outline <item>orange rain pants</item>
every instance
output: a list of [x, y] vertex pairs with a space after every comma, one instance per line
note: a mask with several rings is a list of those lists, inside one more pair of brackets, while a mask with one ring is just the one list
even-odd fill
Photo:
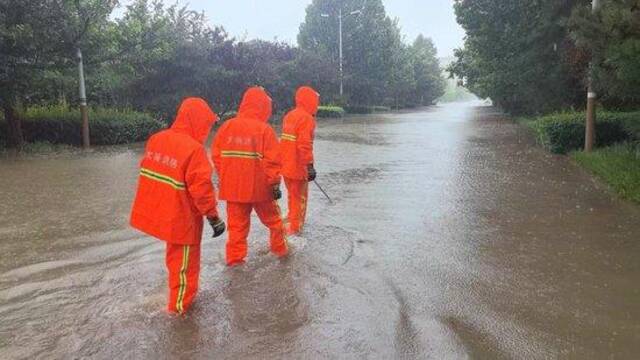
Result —
[[267, 201], [256, 203], [247, 203], [227, 202], [228, 230], [228, 240], [226, 246], [226, 262], [230, 266], [242, 263], [247, 255], [247, 239], [250, 229], [250, 218], [252, 210], [255, 210], [262, 223], [269, 228], [270, 234], [270, 249], [276, 256], [281, 257], [287, 255], [288, 249], [279, 204], [275, 201]]
[[296, 234], [301, 232], [304, 226], [306, 216], [309, 182], [306, 180], [296, 180], [285, 177], [284, 179], [288, 194], [288, 219], [289, 223], [288, 234]]
[[166, 264], [169, 275], [169, 297], [168, 310], [169, 312], [182, 314], [186, 312], [193, 302], [197, 293], [199, 283], [200, 261], [200, 244], [194, 245], [179, 245], [168, 243], [166, 245]]

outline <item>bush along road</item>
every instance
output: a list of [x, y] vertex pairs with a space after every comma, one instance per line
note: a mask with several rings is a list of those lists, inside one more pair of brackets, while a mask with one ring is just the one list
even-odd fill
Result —
[[606, 183], [621, 197], [640, 204], [640, 111], [632, 112], [621, 112], [603, 111], [598, 113], [598, 117], [596, 125], [596, 150], [590, 153], [580, 151], [584, 146], [585, 120], [585, 112], [566, 112], [537, 117], [518, 118], [517, 121], [524, 124], [532, 130], [538, 143], [550, 152], [558, 154], [569, 154], [577, 163], [591, 172]]

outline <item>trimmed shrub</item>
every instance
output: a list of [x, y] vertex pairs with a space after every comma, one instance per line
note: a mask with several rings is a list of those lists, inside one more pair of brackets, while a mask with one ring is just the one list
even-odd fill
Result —
[[237, 116], [237, 111], [228, 111], [223, 115], [221, 116], [221, 120], [224, 121], [234, 118]]
[[371, 107], [373, 112], [387, 112], [391, 111], [391, 108], [387, 106], [373, 106]]
[[[97, 145], [110, 145], [137, 142], [146, 140], [151, 134], [165, 128], [165, 125], [148, 114], [126, 110], [121, 110], [98, 108], [90, 108], [89, 113], [91, 143]], [[44, 142], [54, 144], [82, 145], [81, 131], [81, 117], [79, 109], [69, 109], [64, 106], [52, 106], [48, 107], [32, 107], [20, 114], [25, 141], [30, 142]], [[0, 126], [5, 127], [4, 122]]]
[[320, 106], [317, 113], [317, 117], [322, 118], [343, 118], [346, 112], [342, 107], [336, 106]]
[[[539, 143], [553, 153], [564, 154], [574, 150], [578, 150], [584, 148], [585, 124], [585, 114], [577, 112], [557, 113], [526, 121], [527, 125], [533, 129]], [[640, 129], [640, 112], [625, 113], [615, 112], [599, 112], [596, 124], [596, 147], [602, 147], [634, 139], [640, 132], [634, 133], [634, 126]]]
[[354, 105], [350, 105], [345, 107], [346, 112], [350, 114], [370, 114], [378, 112], [386, 112], [391, 110], [391, 108], [386, 106], [374, 106]]

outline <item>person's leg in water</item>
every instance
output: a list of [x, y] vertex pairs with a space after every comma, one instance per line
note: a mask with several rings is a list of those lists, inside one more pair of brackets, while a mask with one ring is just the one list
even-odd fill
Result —
[[302, 231], [305, 222], [308, 196], [308, 181], [304, 180], [297, 180], [285, 178], [285, 184], [287, 188], [288, 198], [288, 206], [289, 210], [288, 215], [289, 225], [287, 231], [287, 235], [293, 235], [298, 234]]
[[270, 249], [277, 257], [285, 257], [288, 253], [288, 247], [286, 239], [285, 231], [280, 208], [276, 200], [263, 202], [254, 204], [254, 207], [262, 223], [270, 229]]
[[246, 203], [241, 203], [227, 202], [227, 223], [228, 239], [226, 245], [226, 261], [228, 266], [238, 265], [243, 263], [247, 254], [248, 247], [247, 244], [247, 239], [250, 229], [250, 216], [253, 208], [252, 204]]
[[174, 313], [183, 314], [189, 309], [195, 298], [197, 293], [199, 284], [200, 262], [200, 244], [196, 245], [181, 245], [166, 243], [166, 264], [169, 276], [169, 294], [168, 311]]

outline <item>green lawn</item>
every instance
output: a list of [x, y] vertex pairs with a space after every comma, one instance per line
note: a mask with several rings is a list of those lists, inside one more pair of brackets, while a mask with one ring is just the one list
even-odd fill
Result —
[[582, 166], [589, 170], [610, 185], [613, 190], [623, 198], [631, 200], [640, 204], [640, 144], [630, 144], [621, 144], [596, 150], [591, 153], [577, 152], [572, 153], [572, 157]]

